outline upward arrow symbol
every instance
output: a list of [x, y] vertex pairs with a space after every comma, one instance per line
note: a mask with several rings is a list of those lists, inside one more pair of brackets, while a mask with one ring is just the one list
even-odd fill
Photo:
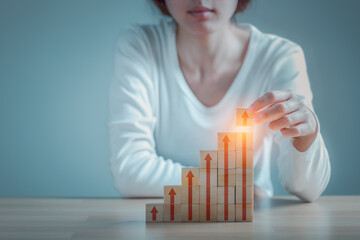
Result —
[[246, 111], [245, 110], [242, 116], [243, 120], [243, 125], [246, 126], [247, 126], [247, 120], [249, 117]]
[[223, 140], [224, 144], [224, 169], [228, 169], [228, 144], [230, 140], [228, 136], [226, 134]]
[[187, 175], [186, 177], [188, 178], [188, 186], [192, 186], [192, 179], [194, 176], [191, 170], [190, 170]]
[[210, 185], [210, 162], [212, 159], [208, 153], [204, 160], [206, 161], [206, 186], [209, 187]]
[[228, 220], [228, 143], [230, 140], [226, 134], [223, 140], [224, 144], [224, 220]]
[[246, 181], [246, 160], [247, 162], [246, 155], [247, 148], [246, 145], [246, 134], [244, 131], [242, 134], [242, 186], [242, 203], [243, 201], [242, 208], [242, 220], [246, 220]]
[[191, 170], [190, 170], [187, 175], [186, 177], [188, 178], [188, 220], [192, 220], [192, 179], [194, 176]]
[[156, 221], [156, 215], [158, 212], [155, 206], [154, 206], [151, 211], [152, 215], [152, 220], [155, 221]]
[[206, 220], [210, 220], [210, 162], [212, 159], [210, 155], [208, 154], [207, 154], [204, 160], [206, 161]]
[[168, 195], [170, 195], [170, 220], [174, 220], [174, 197], [176, 194], [176, 193], [172, 187]]

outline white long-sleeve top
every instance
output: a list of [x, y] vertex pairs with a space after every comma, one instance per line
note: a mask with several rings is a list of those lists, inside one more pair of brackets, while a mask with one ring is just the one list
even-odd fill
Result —
[[[199, 167], [200, 150], [217, 150], [217, 133], [234, 131], [236, 108], [246, 108], [255, 100], [267, 92], [274, 90], [289, 89], [299, 95], [313, 112], [312, 97], [303, 50], [298, 44], [275, 35], [264, 33], [251, 24], [235, 23], [240, 27], [249, 30], [251, 34], [247, 53], [242, 66], [232, 84], [221, 101], [214, 106], [208, 108], [200, 102], [189, 87], [179, 65], [176, 43], [176, 21], [162, 18], [158, 24], [130, 24], [120, 35], [117, 42], [114, 64], [114, 73], [110, 85], [109, 103], [110, 109], [108, 125], [110, 137], [110, 166], [115, 186], [123, 197], [151, 196], [163, 196], [163, 185], [181, 185], [181, 167], [186, 166]], [[275, 161], [279, 171], [279, 180], [288, 192], [306, 201], [314, 201], [325, 189], [329, 181], [331, 169], [328, 153], [320, 132], [320, 123], [314, 143], [304, 152], [300, 152], [291, 145], [291, 140], [283, 137], [279, 131], [270, 130], [267, 122], [254, 127], [254, 184], [266, 191], [268, 195], [273, 196], [273, 188], [270, 176], [271, 162]]]

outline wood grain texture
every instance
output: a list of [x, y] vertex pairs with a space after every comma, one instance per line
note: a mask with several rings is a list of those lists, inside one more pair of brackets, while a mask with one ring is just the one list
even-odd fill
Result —
[[[235, 186], [236, 184], [236, 173], [235, 169], [229, 169], [227, 170], [228, 178], [228, 186]], [[218, 171], [218, 186], [224, 186], [224, 174], [225, 170], [219, 168]]]
[[192, 208], [191, 221], [189, 218], [189, 205], [187, 204], [182, 204], [181, 207], [182, 211], [182, 215], [181, 218], [183, 222], [199, 222], [200, 220], [200, 208], [199, 204], [192, 204], [191, 210]]
[[[228, 199], [228, 203], [231, 204], [235, 204], [235, 187], [228, 187], [228, 193], [227, 195]], [[218, 191], [217, 196], [218, 194], [218, 204], [224, 204], [224, 197], [225, 199], [224, 191], [224, 187], [217, 187]]]
[[246, 216], [245, 220], [243, 220], [243, 215], [242, 217], [243, 209], [243, 205], [241, 204], [236, 204], [236, 217], [235, 221], [249, 221], [253, 221], [253, 204], [251, 203], [247, 203], [246, 206]]
[[228, 217], [226, 221], [224, 212], [225, 214], [224, 208], [225, 210], [225, 205], [223, 204], [219, 204], [218, 202], [218, 208], [217, 212], [218, 218], [216, 219], [220, 222], [224, 221], [233, 222], [235, 221], [235, 204], [228, 204]]
[[[228, 154], [228, 169], [235, 169], [236, 163], [236, 152], [232, 150], [230, 151], [229, 149]], [[224, 169], [225, 167], [224, 163], [225, 161], [225, 152], [221, 150], [219, 150], [218, 153], [218, 168], [220, 168]]]
[[[200, 187], [198, 186], [194, 187], [191, 187], [192, 191], [192, 203], [195, 204], [199, 204], [200, 202]], [[181, 194], [182, 197], [181, 204], [188, 204], [189, 188], [189, 186], [182, 186], [181, 189], [182, 189]]]
[[235, 145], [236, 137], [235, 132], [220, 132], [216, 135], [218, 135], [218, 151], [224, 151], [224, 145], [225, 147], [224, 141], [224, 139], [227, 135], [228, 141], [228, 150], [231, 151], [235, 151]]
[[[254, 190], [253, 192], [254, 187], [252, 185], [250, 186], [245, 186], [246, 189], [246, 203], [253, 203], [254, 201]], [[235, 189], [236, 195], [236, 203], [242, 203], [243, 201], [242, 196], [243, 198], [243, 188], [244, 186], [239, 186], [241, 187], [236, 187], [236, 191]]]
[[[163, 203], [146, 203], [146, 221], [149, 222], [163, 222], [163, 218], [164, 214], [163, 209]], [[153, 217], [154, 213], [155, 215], [155, 220]]]
[[243, 148], [243, 134], [246, 134], [246, 141], [245, 148], [248, 150], [253, 150], [253, 131], [250, 131], [246, 132], [238, 132], [234, 133], [236, 137], [236, 151], [241, 151]]
[[171, 220], [171, 204], [165, 204], [163, 205], [164, 211], [164, 216], [163, 218], [164, 222], [177, 222], [182, 220], [182, 215], [181, 213], [182, 209], [181, 204], [174, 204], [174, 218], [175, 219]]
[[[236, 178], [236, 186], [242, 186], [243, 184], [243, 169], [241, 168], [236, 168], [235, 172]], [[253, 174], [254, 170], [252, 169], [247, 168], [246, 171], [246, 175], [245, 173], [246, 180], [245, 185], [250, 186], [252, 186], [254, 181], [253, 176]]]
[[[208, 204], [210, 205], [204, 204], [200, 204], [200, 222], [216, 222], [217, 220], [217, 204]], [[207, 215], [207, 206], [210, 210], [210, 220], [208, 220]]]
[[[242, 126], [240, 127], [247, 126], [253, 126], [253, 120], [252, 122], [253, 115], [251, 114], [250, 113], [247, 108], [237, 108], [236, 111], [236, 126]], [[244, 123], [244, 118], [246, 118], [245, 122]]]
[[123, 199], [117, 198], [0, 198], [0, 239], [45, 239], [49, 240], [62, 239], [96, 239], [129, 240], [134, 239], [138, 240], [151, 239], [161, 240], [168, 239], [179, 240], [184, 238], [213, 240], [222, 239], [246, 239], [261, 240], [268, 239], [272, 240], [285, 239], [295, 240], [300, 239], [359, 239], [360, 233], [360, 196], [322, 196], [313, 203], [306, 203], [293, 196], [276, 197], [254, 200], [253, 222], [205, 223], [196, 223], [178, 222], [171, 225], [167, 222], [146, 224], [145, 204], [149, 202], [161, 202], [162, 198]]
[[200, 153], [200, 168], [206, 168], [207, 161], [205, 159], [209, 153], [210, 159], [211, 157], [210, 164], [210, 168], [216, 168], [218, 167], [217, 150], [201, 150]]
[[216, 204], [217, 202], [217, 187], [215, 186], [211, 187], [202, 187], [201, 185], [200, 190], [200, 204], [206, 204], [207, 198], [206, 200], [207, 194], [207, 189], [209, 188], [210, 198], [210, 204]]
[[[210, 169], [210, 186], [217, 186], [217, 169]], [[205, 187], [207, 186], [206, 179], [206, 169], [200, 169], [199, 185], [203, 187], [205, 186]]]
[[[235, 167], [238, 168], [243, 168], [243, 150], [240, 150], [235, 152]], [[253, 158], [254, 160], [253, 150], [246, 150], [245, 155], [246, 153], [246, 168], [253, 168]]]
[[188, 186], [190, 176], [189, 175], [191, 170], [191, 176], [194, 176], [192, 177], [191, 178], [192, 182], [192, 186], [199, 186], [199, 168], [189, 168], [184, 167], [181, 171], [182, 171], [181, 178], [182, 176], [181, 185], [184, 186]]
[[176, 204], [180, 204], [182, 199], [181, 195], [182, 191], [182, 186], [180, 185], [165, 185], [164, 188], [164, 204], [170, 204], [171, 196], [169, 194], [171, 190], [172, 189], [173, 189], [176, 195], [174, 195], [174, 203]]

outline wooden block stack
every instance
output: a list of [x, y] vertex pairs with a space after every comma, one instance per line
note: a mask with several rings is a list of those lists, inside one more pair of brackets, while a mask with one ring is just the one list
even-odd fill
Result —
[[218, 133], [218, 150], [204, 150], [200, 151], [200, 168], [183, 168], [181, 186], [164, 186], [164, 203], [146, 203], [146, 222], [200, 222], [227, 221], [253, 221], [253, 128], [252, 121], [246, 109], [238, 108], [236, 112], [236, 124], [237, 128], [236, 132], [224, 132]]

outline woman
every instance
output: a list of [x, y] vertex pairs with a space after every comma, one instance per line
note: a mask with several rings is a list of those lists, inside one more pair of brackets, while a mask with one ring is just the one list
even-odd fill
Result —
[[110, 117], [109, 126], [111, 150], [110, 163], [116, 186], [122, 196], [162, 196], [163, 185], [179, 185], [181, 181], [181, 167], [186, 166], [197, 166], [199, 162], [199, 150], [217, 150], [217, 132], [234, 131], [236, 107], [249, 107], [255, 117], [254, 158], [254, 197], [265, 197], [274, 195], [270, 175], [270, 159], [275, 160], [278, 166], [280, 182], [288, 192], [306, 201], [313, 201], [319, 197], [327, 185], [330, 177], [330, 161], [320, 131], [319, 123], [312, 106], [312, 96], [303, 52], [300, 46], [293, 42], [278, 36], [263, 33], [251, 24], [239, 24], [232, 21], [233, 14], [243, 11], [251, 0], [152, 0], [163, 14], [172, 17], [153, 25], [132, 25], [120, 36], [117, 46], [115, 62], [115, 71], [110, 88]]

